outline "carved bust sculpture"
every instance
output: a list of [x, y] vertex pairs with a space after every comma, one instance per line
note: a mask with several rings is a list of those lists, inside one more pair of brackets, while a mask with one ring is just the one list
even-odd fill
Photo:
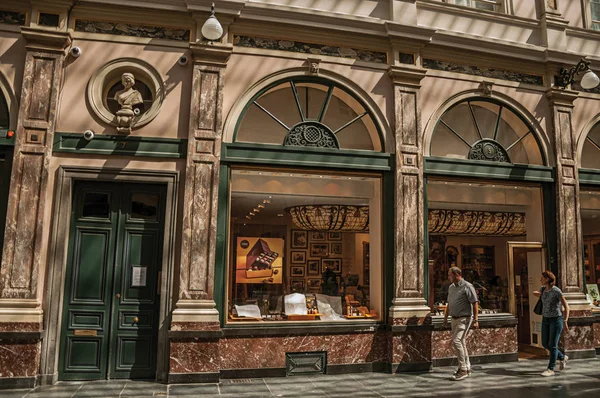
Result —
[[116, 112], [117, 120], [117, 131], [121, 133], [130, 133], [134, 116], [138, 114], [138, 110], [134, 111], [132, 107], [137, 104], [143, 103], [143, 98], [139, 91], [135, 90], [133, 87], [135, 83], [135, 79], [133, 74], [127, 72], [122, 74], [121, 81], [124, 88], [116, 92], [114, 98], [122, 108]]

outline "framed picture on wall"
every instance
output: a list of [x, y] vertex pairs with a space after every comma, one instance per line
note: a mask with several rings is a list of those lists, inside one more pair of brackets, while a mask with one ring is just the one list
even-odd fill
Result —
[[310, 248], [310, 256], [312, 257], [316, 257], [327, 256], [329, 252], [329, 244], [325, 243], [311, 243]]
[[291, 251], [291, 263], [296, 264], [304, 264], [306, 261], [306, 252], [304, 251]]
[[337, 231], [333, 231], [335, 232], [328, 232], [328, 240], [333, 241], [341, 241], [342, 239], [342, 233]]
[[290, 282], [290, 288], [292, 292], [304, 292], [305, 290], [305, 280], [303, 279], [292, 279]]
[[339, 243], [331, 243], [331, 253], [334, 254], [342, 254], [342, 244], [341, 242]]
[[325, 272], [326, 269], [329, 268], [334, 272], [337, 273], [341, 273], [342, 271], [342, 259], [340, 258], [332, 258], [328, 259], [322, 259], [322, 272]]
[[319, 278], [309, 278], [308, 281], [308, 288], [311, 289], [319, 289], [321, 285], [321, 279]]
[[308, 232], [303, 230], [291, 230], [291, 248], [294, 249], [307, 249], [308, 247]]
[[311, 241], [325, 241], [326, 239], [326, 233], [324, 232], [318, 231], [315, 231], [311, 232]]
[[309, 260], [307, 261], [308, 271], [307, 270], [308, 275], [320, 275], [320, 260]]
[[305, 267], [303, 266], [291, 266], [290, 271], [291, 277], [301, 277], [305, 276]]

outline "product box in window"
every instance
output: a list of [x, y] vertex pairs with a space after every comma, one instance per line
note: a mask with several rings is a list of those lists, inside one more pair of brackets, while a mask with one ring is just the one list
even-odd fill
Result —
[[284, 240], [280, 238], [239, 237], [238, 237], [236, 249], [236, 283], [250, 283], [254, 284], [258, 283], [277, 284], [282, 284], [282, 260], [284, 249]]

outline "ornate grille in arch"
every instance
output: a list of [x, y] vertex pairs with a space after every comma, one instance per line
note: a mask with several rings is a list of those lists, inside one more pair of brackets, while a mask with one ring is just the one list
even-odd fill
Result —
[[432, 156], [439, 156], [496, 162], [535, 164], [544, 165], [545, 162], [533, 129], [522, 116], [508, 106], [486, 98], [466, 99], [454, 105], [443, 114], [436, 125], [431, 141], [430, 152]]
[[240, 120], [236, 133], [236, 141], [256, 142], [294, 146], [337, 149], [359, 149], [381, 151], [382, 146], [377, 125], [371, 113], [361, 99], [344, 87], [322, 78], [295, 77], [279, 81], [264, 89], [251, 100]]

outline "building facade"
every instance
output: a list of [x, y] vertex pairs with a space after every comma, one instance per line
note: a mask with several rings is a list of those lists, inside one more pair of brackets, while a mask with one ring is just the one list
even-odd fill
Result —
[[[404, 372], [454, 363], [449, 330], [442, 326], [449, 266], [458, 265], [476, 288], [481, 302], [480, 328], [471, 333], [473, 362], [516, 361], [520, 352], [541, 352], [541, 318], [533, 313], [539, 276], [545, 268], [554, 271], [571, 307], [570, 327], [560, 342], [571, 358], [593, 358], [600, 347], [600, 316], [596, 314], [600, 276], [600, 111], [600, 90], [580, 80], [598, 67], [600, 5], [595, 0], [569, 1], [461, 0], [217, 1], [215, 7], [224, 35], [212, 42], [201, 35], [212, 5], [206, 0], [154, 0], [117, 5], [110, 1], [5, 1], [0, 8], [0, 204], [2, 261], [0, 271], [0, 375], [0, 386], [47, 384], [62, 380], [141, 378], [169, 382], [217, 381], [221, 378], [371, 371]], [[562, 69], [574, 71], [564, 83]]]

